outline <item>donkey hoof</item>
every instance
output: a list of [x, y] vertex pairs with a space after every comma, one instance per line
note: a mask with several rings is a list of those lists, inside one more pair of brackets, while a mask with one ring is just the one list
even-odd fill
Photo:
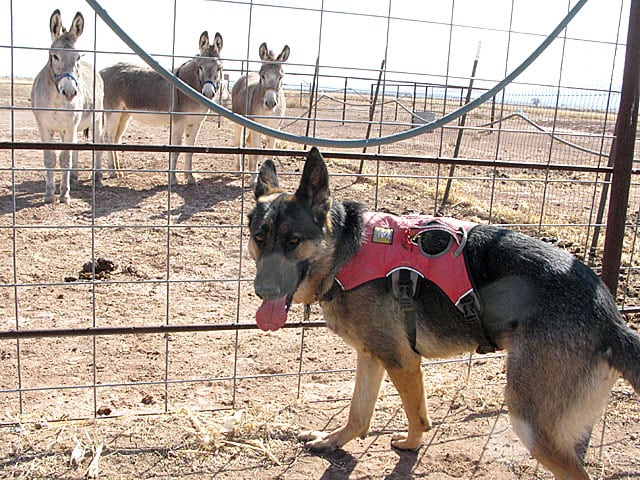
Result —
[[45, 204], [50, 204], [54, 202], [55, 198], [56, 197], [52, 194], [50, 195], [45, 195], [44, 200]]
[[191, 185], [196, 185], [197, 183], [197, 179], [192, 175], [186, 175], [185, 177], [188, 184]]
[[60, 202], [65, 204], [69, 204], [70, 202], [70, 195], [68, 194], [64, 195], [61, 195], [60, 198]]

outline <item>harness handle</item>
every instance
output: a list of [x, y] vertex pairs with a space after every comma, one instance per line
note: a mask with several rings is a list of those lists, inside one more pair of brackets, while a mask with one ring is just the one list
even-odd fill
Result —
[[434, 221], [427, 225], [419, 227], [412, 227], [408, 229], [408, 239], [411, 244], [419, 246], [419, 237], [424, 233], [431, 231], [444, 231], [450, 234], [458, 245], [456, 249], [453, 253], [454, 258], [457, 258], [462, 252], [467, 242], [467, 231], [462, 227], [458, 230], [452, 228], [448, 225], [435, 221]]

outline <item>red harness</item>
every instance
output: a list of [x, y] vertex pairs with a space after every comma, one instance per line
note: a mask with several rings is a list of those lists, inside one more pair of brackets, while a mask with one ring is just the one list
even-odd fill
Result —
[[[426, 216], [399, 216], [376, 212], [366, 212], [364, 216], [364, 241], [356, 254], [348, 264], [343, 267], [335, 278], [343, 290], [350, 290], [369, 281], [389, 276], [400, 269], [408, 269], [437, 285], [455, 305], [459, 306], [459, 301], [474, 291], [467, 270], [464, 257], [464, 248], [468, 231], [477, 224], [450, 218]], [[420, 248], [420, 234], [435, 230], [444, 231], [450, 234], [452, 240], [444, 251], [435, 255], [425, 255]]]

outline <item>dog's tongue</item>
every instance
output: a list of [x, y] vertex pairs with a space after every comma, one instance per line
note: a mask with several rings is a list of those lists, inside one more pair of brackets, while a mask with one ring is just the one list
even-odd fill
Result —
[[260, 329], [267, 331], [276, 331], [284, 325], [287, 319], [286, 296], [279, 299], [273, 300], [265, 300], [256, 312], [256, 322]]

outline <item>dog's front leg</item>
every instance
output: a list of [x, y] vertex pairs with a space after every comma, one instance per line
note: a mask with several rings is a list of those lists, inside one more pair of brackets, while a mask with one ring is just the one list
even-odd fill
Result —
[[431, 421], [427, 412], [423, 380], [423, 373], [421, 367], [421, 357], [416, 355], [408, 361], [410, 365], [399, 368], [388, 368], [387, 370], [391, 379], [400, 395], [409, 424], [407, 433], [394, 435], [392, 442], [392, 447], [404, 450], [414, 450], [420, 447], [422, 439], [423, 433], [431, 429]]
[[298, 437], [310, 450], [318, 452], [334, 450], [341, 447], [349, 441], [359, 436], [364, 437], [368, 432], [372, 415], [385, 371], [383, 364], [377, 359], [359, 349], [357, 357], [357, 366], [354, 392], [350, 406], [349, 418], [346, 425], [331, 432], [309, 431], [300, 433]]

